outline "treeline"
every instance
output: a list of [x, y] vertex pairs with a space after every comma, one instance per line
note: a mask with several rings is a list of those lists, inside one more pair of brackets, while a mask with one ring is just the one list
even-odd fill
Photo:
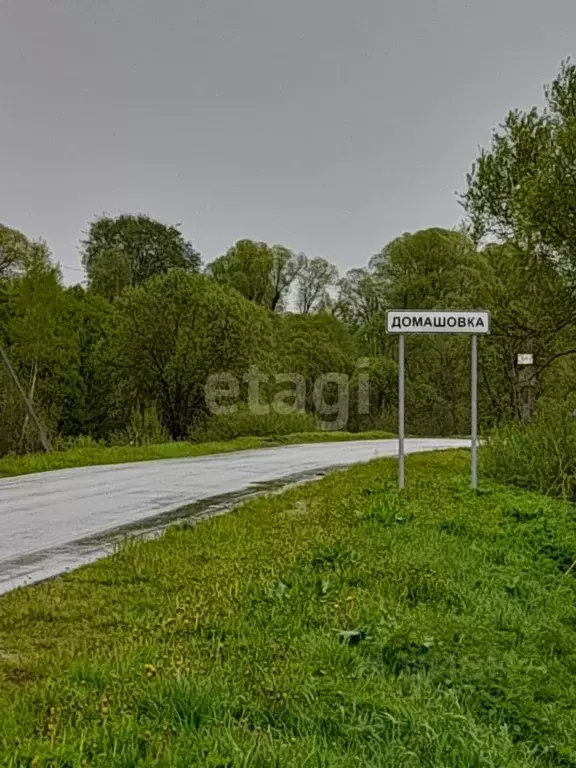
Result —
[[[312, 429], [318, 418], [313, 387], [325, 373], [341, 374], [346, 383], [348, 431], [396, 428], [396, 339], [385, 334], [386, 309], [490, 309], [493, 334], [480, 342], [480, 415], [483, 428], [529, 417], [534, 405], [543, 398], [565, 404], [575, 389], [576, 251], [576, 69], [567, 61], [546, 93], [545, 109], [510, 113], [474, 165], [461, 200], [465, 217], [459, 230], [432, 229], [403, 235], [388, 244], [361, 267], [340, 276], [334, 264], [279, 246], [244, 239], [208, 265], [177, 228], [140, 214], [94, 219], [81, 246], [88, 285], [65, 287], [47, 246], [0, 225], [0, 342], [56, 445], [86, 437], [113, 442], [230, 437], [240, 434]], [[469, 339], [456, 336], [411, 337], [407, 344], [407, 429], [414, 434], [466, 434], [469, 430]], [[5, 371], [0, 378], [0, 453], [38, 449], [38, 438]], [[270, 401], [291, 375], [303, 383], [304, 413], [253, 412], [246, 372], [256, 369], [262, 374], [264, 395]], [[205, 389], [208, 378], [219, 371], [231, 374], [241, 382], [235, 413], [215, 415], [209, 411]], [[518, 353], [531, 352], [535, 362], [528, 372], [517, 365]], [[326, 385], [326, 402], [339, 399], [335, 383]]]

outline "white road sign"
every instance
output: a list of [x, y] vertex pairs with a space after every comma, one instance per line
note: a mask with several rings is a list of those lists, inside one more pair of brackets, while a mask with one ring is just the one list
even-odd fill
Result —
[[398, 415], [399, 429], [398, 452], [399, 461], [398, 484], [400, 489], [404, 489], [404, 480], [405, 402], [404, 392], [405, 386], [405, 334], [467, 334], [471, 336], [471, 487], [476, 490], [478, 483], [477, 434], [478, 423], [477, 414], [477, 363], [478, 359], [477, 348], [478, 343], [477, 334], [490, 334], [491, 319], [489, 311], [469, 311], [393, 310], [387, 312], [387, 333], [399, 334], [398, 375]]
[[529, 353], [520, 353], [517, 357], [517, 365], [533, 365], [533, 354]]
[[387, 312], [387, 332], [399, 334], [438, 334], [442, 333], [477, 334], [489, 334], [491, 323], [490, 313], [486, 311], [423, 311], [395, 310]]

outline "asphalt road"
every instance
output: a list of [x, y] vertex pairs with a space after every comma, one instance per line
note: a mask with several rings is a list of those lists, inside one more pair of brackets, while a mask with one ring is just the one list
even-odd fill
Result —
[[[233, 503], [243, 493], [261, 492], [283, 479], [302, 480], [329, 469], [396, 455], [397, 440], [379, 440], [286, 446], [203, 457], [68, 469], [13, 478], [0, 479], [0, 593], [54, 576], [105, 555], [120, 535], [153, 533], [174, 521], [174, 513], [187, 505], [197, 505], [188, 510], [185, 517], [202, 517]], [[469, 441], [449, 439], [408, 439], [406, 443], [406, 453], [469, 447]]]

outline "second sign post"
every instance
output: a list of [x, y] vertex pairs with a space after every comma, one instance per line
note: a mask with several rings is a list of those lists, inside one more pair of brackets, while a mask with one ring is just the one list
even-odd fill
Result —
[[404, 488], [405, 480], [404, 466], [405, 450], [405, 402], [404, 398], [405, 382], [405, 334], [466, 334], [472, 336], [471, 362], [471, 487], [476, 490], [478, 483], [477, 442], [477, 334], [490, 334], [491, 320], [489, 311], [424, 311], [394, 310], [387, 312], [387, 333], [399, 334], [399, 382], [398, 405], [399, 429], [399, 463], [398, 482], [400, 490]]

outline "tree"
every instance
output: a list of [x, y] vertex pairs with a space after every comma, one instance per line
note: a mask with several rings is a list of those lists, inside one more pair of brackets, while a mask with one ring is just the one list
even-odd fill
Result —
[[184, 239], [178, 227], [164, 224], [143, 214], [131, 215], [121, 215], [115, 218], [103, 216], [91, 223], [86, 239], [82, 243], [82, 260], [88, 276], [88, 282], [90, 289], [111, 299], [116, 297], [125, 287], [140, 285], [153, 276], [166, 273], [174, 269], [181, 269], [191, 272], [198, 272], [201, 264], [200, 257], [191, 244]]
[[219, 283], [235, 289], [241, 293], [244, 297], [273, 311], [280, 310], [290, 288], [302, 268], [303, 256], [295, 254], [284, 246], [270, 246], [265, 243], [248, 240], [240, 240], [222, 256], [218, 258], [207, 267], [207, 272]]
[[296, 281], [297, 293], [297, 306], [299, 313], [308, 314], [318, 307], [322, 302], [326, 302], [326, 297], [329, 297], [328, 288], [336, 284], [338, 277], [338, 269], [324, 258], [317, 257], [310, 259], [306, 258], [303, 262]]
[[407, 233], [389, 243], [371, 260], [370, 266], [382, 294], [384, 306], [391, 309], [433, 309], [466, 307], [468, 296], [481, 278], [481, 262], [478, 258], [472, 241], [462, 232], [434, 228], [412, 233]]
[[263, 306], [269, 306], [271, 298], [271, 288], [270, 275], [272, 267], [272, 253], [268, 245], [262, 242], [256, 242], [249, 240], [240, 240], [225, 254], [207, 266], [207, 273], [211, 275], [217, 283], [235, 289], [247, 299]]
[[25, 235], [18, 231], [0, 224], [0, 279], [5, 278], [12, 278], [21, 275], [32, 261], [42, 258], [42, 253], [47, 250], [45, 245], [41, 242], [37, 243], [29, 240]]
[[482, 151], [467, 177], [468, 189], [460, 198], [477, 240], [514, 241], [526, 253], [553, 261], [574, 279], [576, 268], [576, 67], [567, 60], [562, 63], [558, 77], [545, 90], [546, 107], [541, 111], [535, 108], [528, 112], [512, 110], [493, 134], [489, 148]]
[[65, 289], [62, 301], [61, 325], [70, 338], [71, 352], [66, 369], [67, 380], [60, 385], [65, 403], [59, 425], [61, 434], [73, 436], [89, 435], [100, 438], [107, 437], [114, 428], [124, 426], [115, 423], [113, 382], [114, 378], [114, 362], [111, 358], [108, 346], [113, 306], [104, 298], [78, 285]]
[[315, 378], [327, 372], [351, 372], [354, 366], [355, 348], [354, 340], [348, 328], [335, 317], [327, 314], [306, 315], [291, 313], [275, 317], [275, 339], [277, 351], [277, 364], [281, 372], [301, 373], [305, 377], [310, 390]]
[[133, 285], [131, 259], [124, 250], [111, 248], [103, 250], [93, 265], [89, 284], [91, 292], [112, 301], [126, 288]]
[[304, 254], [296, 254], [282, 246], [277, 245], [272, 247], [272, 255], [270, 275], [271, 290], [270, 291], [270, 310], [275, 311], [285, 309], [285, 300], [294, 282], [300, 274], [306, 261]]
[[[312, 314], [285, 313], [274, 317], [276, 360], [277, 372], [299, 378], [304, 388], [306, 410], [324, 421], [323, 415], [316, 410], [315, 397], [315, 388], [326, 374], [344, 374], [349, 377], [354, 371], [356, 356], [354, 339], [348, 328], [334, 316], [326, 313]], [[338, 402], [338, 391], [336, 381], [326, 381], [322, 396], [325, 402]], [[334, 418], [325, 418], [328, 423]]]
[[[483, 345], [486, 357], [492, 358], [492, 364], [484, 381], [485, 386], [492, 394], [492, 401], [499, 420], [511, 417], [520, 417], [522, 413], [521, 371], [517, 365], [517, 354], [527, 351], [533, 355], [534, 364], [530, 369], [532, 393], [535, 401], [542, 389], [544, 377], [549, 377], [551, 365], [556, 366], [561, 359], [576, 352], [572, 340], [573, 318], [571, 289], [553, 263], [530, 255], [513, 243], [487, 245], [483, 253], [487, 267], [483, 275], [484, 279], [479, 289], [481, 297], [478, 302], [489, 308], [492, 315], [492, 332]], [[554, 375], [547, 383], [554, 384]]]
[[[8, 309], [2, 329], [10, 364], [23, 390], [28, 390], [28, 399], [33, 402], [41, 421], [48, 425], [50, 431], [57, 432], [63, 406], [64, 381], [72, 353], [69, 336], [62, 317], [62, 292], [60, 271], [51, 264], [48, 249], [42, 243], [34, 243], [28, 255], [25, 271], [20, 277], [15, 277], [10, 281], [5, 294]], [[27, 433], [28, 414], [18, 410], [13, 414], [5, 414], [2, 420], [7, 428], [4, 438], [8, 440], [10, 449], [35, 448], [38, 444], [38, 432]]]
[[204, 275], [191, 275], [181, 270], [175, 270], [165, 275], [158, 275], [143, 285], [127, 291], [115, 301], [111, 342], [111, 358], [114, 362], [116, 383], [126, 405], [126, 416], [137, 406], [157, 405], [165, 427], [173, 439], [185, 439], [191, 426], [202, 421], [208, 412], [204, 389], [209, 375], [221, 372], [243, 376], [251, 364], [263, 361], [272, 347], [270, 322], [264, 310], [247, 301], [237, 293], [219, 285]]
[[542, 373], [576, 352], [571, 338], [576, 325], [576, 69], [568, 60], [563, 62], [556, 78], [545, 90], [545, 106], [543, 110], [511, 111], [493, 134], [489, 148], [483, 150], [467, 177], [468, 188], [461, 200], [476, 241], [493, 244], [486, 250], [497, 278], [495, 291], [496, 327], [509, 340], [505, 351], [514, 409], [518, 410], [515, 366], [513, 359], [516, 351], [533, 351], [535, 355], [535, 378], [539, 382]]
[[384, 302], [383, 287], [379, 283], [372, 270], [368, 267], [349, 270], [339, 283], [339, 293], [336, 305], [336, 314], [346, 323], [358, 327], [369, 322], [377, 315], [384, 312]]

